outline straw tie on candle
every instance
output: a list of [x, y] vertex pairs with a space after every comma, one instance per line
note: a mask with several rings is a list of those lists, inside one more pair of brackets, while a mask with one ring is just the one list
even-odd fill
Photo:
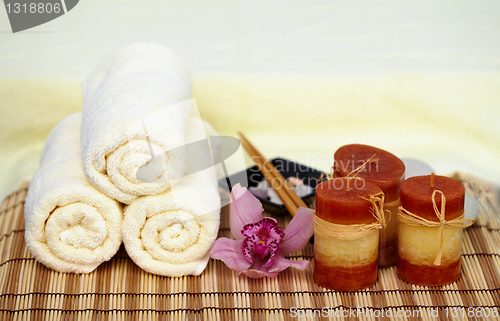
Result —
[[[361, 165], [352, 171], [347, 175], [344, 177], [348, 179], [347, 187], [346, 189], [348, 192], [349, 188], [349, 183], [351, 179], [357, 179], [362, 180], [362, 178], [356, 176], [366, 167], [366, 166], [369, 162], [373, 161], [377, 161], [380, 159], [372, 159], [375, 157], [375, 153]], [[324, 177], [326, 177], [328, 181], [329, 180], [335, 179], [334, 176], [335, 165], [331, 167], [330, 174], [328, 173], [322, 173], [319, 179], [320, 182]]]
[[[369, 195], [369, 198], [361, 197], [362, 198], [368, 201], [372, 204], [372, 208], [371, 210], [372, 214], [377, 220], [377, 222], [381, 224], [381, 228], [385, 228], [387, 224], [387, 221], [391, 220], [390, 219], [390, 211], [388, 210], [384, 210], [385, 195], [382, 191], [373, 195]], [[386, 221], [385, 217], [384, 212], [388, 212], [389, 213], [389, 217]]]
[[376, 222], [369, 224], [353, 224], [349, 225], [337, 224], [329, 222], [320, 218], [316, 215], [314, 215], [315, 229], [315, 233], [317, 233], [324, 237], [334, 237], [339, 239], [352, 240], [361, 238], [369, 234], [376, 229], [383, 229], [386, 225], [386, 221], [383, 214], [384, 212], [384, 196], [383, 192], [368, 196], [369, 198], [360, 197], [368, 201], [372, 204], [372, 215], [376, 218]]
[[[361, 165], [349, 173], [346, 177], [348, 180], [347, 187], [347, 191], [349, 187], [349, 181], [352, 179], [362, 179], [356, 176], [366, 167], [366, 165], [372, 161], [376, 161], [373, 159], [375, 156], [375, 154], [374, 154]], [[376, 160], [378, 160], [377, 158]]]
[[[439, 222], [433, 221], [423, 218], [408, 211], [401, 206], [399, 208], [398, 216], [399, 222], [414, 226], [418, 226], [439, 227], [439, 236], [438, 240], [439, 244], [439, 251], [434, 261], [434, 265], [440, 266], [441, 262], [443, 247], [443, 229], [446, 225], [448, 227], [465, 228], [470, 226], [474, 223], [474, 219], [463, 219], [464, 214], [452, 220], [447, 221], [445, 218], [445, 210], [446, 198], [441, 190], [434, 190], [432, 194], [432, 201], [434, 210]], [[438, 209], [435, 198], [437, 193], [441, 193], [441, 210]]]

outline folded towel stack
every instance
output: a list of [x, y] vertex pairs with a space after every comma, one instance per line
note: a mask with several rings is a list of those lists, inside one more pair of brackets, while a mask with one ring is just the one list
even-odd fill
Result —
[[[140, 43], [124, 47], [105, 60], [84, 83], [84, 103], [83, 112], [68, 117], [57, 126], [47, 141], [40, 168], [30, 184], [25, 210], [26, 224], [26, 240], [30, 250], [41, 263], [61, 272], [88, 273], [115, 254], [123, 238], [126, 249], [133, 261], [148, 272], [168, 276], [199, 275], [208, 263], [210, 250], [216, 238], [219, 226], [220, 205], [215, 168], [210, 168], [191, 174], [190, 169], [200, 167], [189, 163], [198, 160], [187, 156], [186, 144], [206, 138], [205, 129], [212, 135], [216, 134], [210, 126], [197, 118], [189, 119], [191, 88], [189, 72], [175, 53], [157, 44]], [[123, 213], [122, 205], [116, 201], [127, 204]]]

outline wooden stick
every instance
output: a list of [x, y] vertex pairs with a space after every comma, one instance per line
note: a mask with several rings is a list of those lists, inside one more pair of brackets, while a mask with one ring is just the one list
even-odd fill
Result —
[[257, 165], [259, 169], [276, 192], [291, 215], [294, 216], [299, 207], [307, 207], [303, 200], [299, 197], [290, 185], [285, 179], [280, 172], [276, 170], [272, 163], [265, 158], [248, 140], [241, 132], [238, 132], [243, 148], [249, 153], [253, 160]]
[[246, 142], [257, 156], [263, 160], [267, 170], [272, 172], [275, 177], [284, 184], [280, 184], [285, 188], [285, 191], [288, 195], [294, 202], [297, 207], [307, 207], [307, 206], [300, 196], [298, 196], [292, 187], [286, 179], [282, 175], [273, 165], [270, 161], [266, 160], [264, 156], [254, 147], [241, 132], [240, 135]]
[[[257, 157], [252, 157], [253, 160], [257, 165], [259, 169], [265, 177], [269, 183], [277, 193], [284, 205], [291, 214], [293, 217], [298, 209], [293, 201], [284, 190], [279, 187], [280, 183], [276, 180], [274, 175], [269, 171], [265, 167], [264, 163], [261, 159]], [[243, 141], [242, 144], [247, 151], [248, 146]]]

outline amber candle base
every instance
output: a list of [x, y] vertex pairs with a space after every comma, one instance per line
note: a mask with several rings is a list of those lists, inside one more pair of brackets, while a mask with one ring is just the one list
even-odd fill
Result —
[[460, 248], [462, 236], [462, 228], [457, 228], [447, 227], [443, 228], [443, 245], [441, 261], [441, 265], [434, 265], [440, 246], [438, 241], [441, 230], [437, 227], [413, 226], [399, 222], [399, 244], [397, 265], [398, 271], [398, 276], [406, 282], [417, 285], [434, 286], [439, 286], [449, 284], [454, 282], [460, 277]]
[[320, 235], [315, 235], [314, 279], [317, 284], [329, 289], [339, 291], [357, 291], [372, 286], [377, 281], [378, 263], [378, 258], [379, 230], [376, 230], [363, 237], [358, 239], [350, 240], [331, 238], [325, 238]]
[[453, 283], [459, 279], [461, 264], [460, 258], [456, 261], [438, 266], [433, 266], [413, 264], [403, 258], [398, 257], [397, 264], [397, 271], [399, 278], [411, 284], [423, 286], [441, 286]]
[[365, 265], [355, 266], [337, 266], [327, 265], [319, 260], [314, 260], [314, 281], [321, 286], [332, 290], [341, 291], [357, 291], [371, 286], [375, 284], [377, 279], [377, 260], [375, 260], [371, 263]]
[[400, 204], [399, 199], [396, 201], [388, 204], [384, 204], [384, 209], [390, 210], [390, 215], [387, 213], [385, 213], [385, 217], [388, 222], [387, 226], [383, 229], [380, 230], [379, 248], [378, 267], [383, 268], [388, 267], [396, 265], [397, 260], [398, 244], [398, 209]]

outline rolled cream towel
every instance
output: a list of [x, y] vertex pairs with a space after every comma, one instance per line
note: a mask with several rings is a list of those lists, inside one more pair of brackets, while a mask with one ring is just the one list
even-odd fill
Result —
[[80, 150], [80, 135], [81, 113], [76, 113], [66, 118], [54, 128], [47, 140], [41, 159], [40, 167], [30, 182], [25, 205], [25, 236], [27, 247], [39, 262], [59, 272], [89, 273], [103, 262], [108, 260], [117, 252], [122, 241], [121, 225], [123, 218], [122, 205], [107, 196], [95, 188], [86, 178], [82, 169]]
[[[185, 169], [185, 153], [182, 147], [185, 143], [185, 127], [190, 112], [192, 88], [190, 74], [181, 59], [172, 51], [160, 45], [152, 43], [137, 43], [121, 48], [102, 62], [83, 84], [84, 100], [81, 141], [83, 169], [88, 178], [96, 187], [109, 196], [127, 205], [140, 196], [157, 194], [166, 191], [174, 182], [173, 178], [182, 176]], [[168, 154], [157, 162], [143, 166], [152, 159], [152, 151], [154, 155]], [[138, 170], [142, 167], [146, 169], [138, 178]]]
[[[161, 275], [175, 277], [186, 275], [199, 275], [205, 268], [208, 262], [211, 248], [218, 234], [220, 218], [220, 198], [218, 193], [216, 171], [213, 167], [202, 171], [183, 177], [168, 191], [159, 195], [142, 197], [125, 208], [123, 227], [124, 243], [127, 252], [135, 263], [148, 272]], [[200, 126], [192, 126], [192, 120], [188, 129], [188, 135], [200, 130]]]

